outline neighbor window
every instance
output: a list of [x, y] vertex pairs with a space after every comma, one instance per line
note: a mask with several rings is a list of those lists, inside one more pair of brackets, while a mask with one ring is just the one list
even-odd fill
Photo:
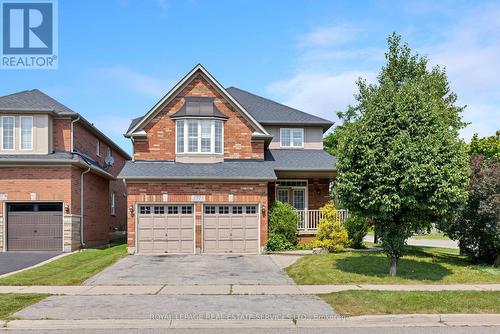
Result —
[[100, 156], [100, 143], [99, 139], [97, 139], [96, 146], [96, 155], [99, 156]]
[[2, 148], [5, 150], [14, 150], [14, 138], [15, 120], [14, 116], [4, 116], [0, 119], [2, 120]]
[[216, 120], [178, 120], [176, 123], [176, 147], [177, 153], [210, 153], [221, 154], [223, 150], [223, 125], [222, 121]]
[[21, 136], [21, 149], [24, 150], [31, 150], [33, 145], [33, 117], [29, 116], [21, 116], [20, 118]]
[[302, 128], [281, 128], [280, 131], [280, 141], [281, 147], [303, 147], [304, 143], [304, 129]]
[[111, 195], [111, 215], [115, 215], [116, 214], [115, 197], [115, 192], [112, 192]]

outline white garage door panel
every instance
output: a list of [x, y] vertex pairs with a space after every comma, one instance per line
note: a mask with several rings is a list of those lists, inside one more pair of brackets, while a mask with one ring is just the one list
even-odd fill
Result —
[[140, 205], [138, 212], [138, 253], [194, 253], [194, 211], [192, 206], [188, 205]]
[[207, 205], [204, 207], [203, 230], [203, 248], [205, 253], [222, 253], [226, 252], [239, 253], [257, 253], [259, 248], [258, 240], [259, 218], [257, 205], [248, 204], [244, 205], [237, 205]]

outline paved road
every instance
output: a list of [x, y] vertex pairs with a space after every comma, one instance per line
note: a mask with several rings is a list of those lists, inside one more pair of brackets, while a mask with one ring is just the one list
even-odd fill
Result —
[[62, 253], [59, 252], [0, 252], [0, 275], [26, 268], [47, 260]]
[[[449, 240], [445, 240], [423, 239], [413, 239], [411, 238], [407, 240], [407, 244], [409, 245], [422, 246], [434, 247], [447, 248], [458, 248], [458, 243], [457, 241]], [[373, 236], [368, 236], [363, 239], [368, 242], [373, 242]]]
[[[343, 334], [347, 333], [352, 334], [399, 334], [403, 333], [408, 334], [496, 334], [500, 332], [500, 327], [483, 327], [473, 326], [471, 327], [407, 327], [403, 328], [393, 327], [350, 328], [317, 328], [287, 329], [246, 329], [242, 328], [234, 329], [139, 329], [93, 330], [71, 330], [71, 334], [137, 334], [139, 333], [152, 334], [164, 333], [169, 334], [232, 334], [236, 333], [243, 334], [292, 334], [296, 333], [319, 334], [331, 333], [334, 334]], [[4, 333], [27, 334], [66, 334], [69, 330], [8, 330]]]
[[201, 256], [197, 255], [135, 256], [129, 256], [121, 260], [85, 282], [85, 285], [216, 285], [239, 284], [257, 284], [274, 285], [293, 284], [290, 278], [282, 272], [270, 256], [260, 255], [215, 255], [205, 254]]

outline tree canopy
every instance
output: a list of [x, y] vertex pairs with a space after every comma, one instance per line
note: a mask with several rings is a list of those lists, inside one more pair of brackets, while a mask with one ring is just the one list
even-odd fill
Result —
[[345, 123], [339, 140], [336, 190], [342, 205], [355, 213], [372, 218], [379, 226], [384, 250], [391, 259], [390, 275], [395, 275], [397, 260], [401, 255], [405, 241], [415, 230], [428, 226], [431, 222], [454, 219], [468, 197], [466, 191], [468, 172], [465, 144], [458, 139], [458, 131], [465, 126], [461, 118], [462, 107], [456, 105], [457, 96], [450, 89], [445, 71], [439, 65], [428, 70], [428, 60], [411, 51], [407, 44], [402, 44], [400, 35], [392, 34], [388, 39], [388, 50], [385, 55], [386, 61], [379, 74], [376, 83], [369, 84], [361, 78], [357, 83], [359, 92], [355, 97], [358, 104], [349, 108], [350, 122]]

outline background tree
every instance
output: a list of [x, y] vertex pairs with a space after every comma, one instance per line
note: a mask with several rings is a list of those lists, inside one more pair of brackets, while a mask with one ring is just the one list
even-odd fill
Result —
[[460, 250], [474, 262], [500, 265], [500, 131], [497, 131], [495, 136], [491, 136], [480, 139], [476, 133], [467, 148], [470, 155], [470, 176], [468, 188], [468, 202], [457, 221], [446, 222], [438, 227], [452, 238], [459, 241]]
[[482, 155], [486, 159], [495, 159], [500, 162], [500, 131], [497, 131], [495, 136], [486, 137], [479, 139], [477, 134], [474, 134], [470, 144], [468, 146], [468, 151], [471, 156], [475, 154]]
[[400, 35], [392, 34], [388, 39], [388, 51], [385, 55], [387, 63], [380, 71], [376, 84], [368, 84], [363, 80], [358, 80], [357, 105], [351, 108], [356, 114], [353, 121], [346, 125], [340, 137], [338, 149], [337, 180], [337, 193], [342, 204], [354, 213], [373, 218], [381, 232], [382, 246], [390, 261], [390, 275], [396, 275], [398, 260], [402, 254], [406, 240], [416, 230], [428, 227], [432, 222], [453, 220], [466, 201], [466, 189], [468, 173], [465, 146], [458, 138], [458, 130], [465, 126], [460, 117], [463, 108], [455, 105], [457, 96], [449, 90], [448, 80], [444, 70], [437, 66], [429, 70], [427, 59], [411, 52], [407, 44], [402, 44]]

